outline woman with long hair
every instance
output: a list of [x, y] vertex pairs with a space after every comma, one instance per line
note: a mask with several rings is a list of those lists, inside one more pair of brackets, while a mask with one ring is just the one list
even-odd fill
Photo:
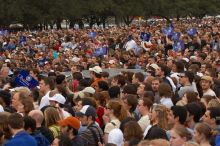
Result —
[[57, 110], [55, 109], [57, 108], [51, 107], [47, 107], [44, 112], [45, 120], [45, 125], [53, 134], [54, 138], [60, 135], [60, 127], [57, 122], [57, 121], [61, 120], [60, 116]]
[[104, 118], [104, 122], [106, 123], [105, 129], [104, 130], [106, 143], [107, 141], [109, 132], [115, 128], [119, 128], [122, 120], [123, 120], [128, 116], [127, 113], [126, 109], [124, 108], [123, 104], [118, 101], [114, 100], [110, 100], [107, 104], [106, 106]]

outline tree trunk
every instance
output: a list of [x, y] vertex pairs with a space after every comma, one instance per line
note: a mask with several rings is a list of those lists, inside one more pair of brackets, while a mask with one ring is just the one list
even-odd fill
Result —
[[57, 29], [62, 29], [61, 24], [62, 20], [61, 19], [57, 19], [56, 22]]

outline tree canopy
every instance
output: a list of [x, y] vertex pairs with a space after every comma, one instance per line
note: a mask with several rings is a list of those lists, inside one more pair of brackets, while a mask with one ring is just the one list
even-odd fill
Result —
[[75, 24], [79, 24], [80, 27], [83, 27], [83, 24], [86, 23], [91, 27], [95, 24], [99, 25], [102, 24], [105, 26], [106, 20], [110, 17], [115, 18], [116, 22], [123, 21], [127, 25], [129, 25], [135, 17], [141, 17], [145, 18], [156, 17], [166, 18], [168, 20], [171, 18], [191, 17], [202, 18], [207, 15], [211, 15], [214, 16], [220, 13], [220, 0], [164, 0], [98, 0], [0, 0], [0, 27], [6, 27], [14, 23], [21, 23], [26, 28], [34, 28], [39, 27], [44, 28], [53, 27], [54, 24], [56, 24], [57, 28], [61, 28], [61, 23], [64, 19], [68, 22], [70, 27], [74, 27]]

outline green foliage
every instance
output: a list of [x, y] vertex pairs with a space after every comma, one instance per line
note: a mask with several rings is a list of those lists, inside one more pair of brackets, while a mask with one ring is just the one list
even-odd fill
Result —
[[220, 13], [220, 0], [165, 0], [0, 0], [0, 27], [8, 26], [13, 23], [22, 23], [25, 27], [30, 28], [38, 26], [52, 26], [56, 23], [58, 28], [60, 28], [60, 24], [62, 20], [68, 20], [73, 27], [75, 23], [87, 23], [91, 26], [95, 24], [99, 25], [101, 24], [105, 24], [108, 17], [114, 17], [120, 20], [124, 20], [124, 21], [128, 26], [136, 16], [141, 16], [147, 18], [154, 16], [159, 16], [167, 19], [172, 18], [188, 17], [186, 16], [201, 18], [207, 15], [216, 15]]

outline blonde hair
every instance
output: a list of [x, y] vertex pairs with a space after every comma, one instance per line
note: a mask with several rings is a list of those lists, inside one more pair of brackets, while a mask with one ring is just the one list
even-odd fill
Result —
[[214, 107], [220, 107], [220, 102], [216, 99], [211, 99], [208, 104], [207, 107], [207, 108]]
[[61, 120], [60, 116], [57, 110], [55, 110], [57, 109], [53, 107], [49, 107], [44, 111], [45, 119], [45, 125], [48, 129], [49, 126], [56, 125], [57, 123], [57, 121]]
[[165, 130], [168, 129], [168, 108], [166, 108], [166, 106], [159, 104], [157, 106], [156, 104], [153, 108], [153, 109], [157, 114], [158, 123], [156, 123], [160, 126], [159, 127]]
[[189, 141], [183, 144], [185, 145], [182, 146], [198, 146], [200, 145], [196, 143], [191, 141]]
[[168, 141], [164, 139], [154, 139], [156, 140], [151, 140], [150, 143], [150, 145], [159, 146], [169, 146], [170, 145]]
[[174, 130], [176, 134], [177, 133], [180, 137], [184, 138], [185, 136], [186, 140], [187, 141], [192, 139], [192, 137], [191, 133], [186, 129], [187, 128], [182, 125], [176, 125], [176, 127], [175, 125], [173, 129], [172, 127], [173, 132]]

